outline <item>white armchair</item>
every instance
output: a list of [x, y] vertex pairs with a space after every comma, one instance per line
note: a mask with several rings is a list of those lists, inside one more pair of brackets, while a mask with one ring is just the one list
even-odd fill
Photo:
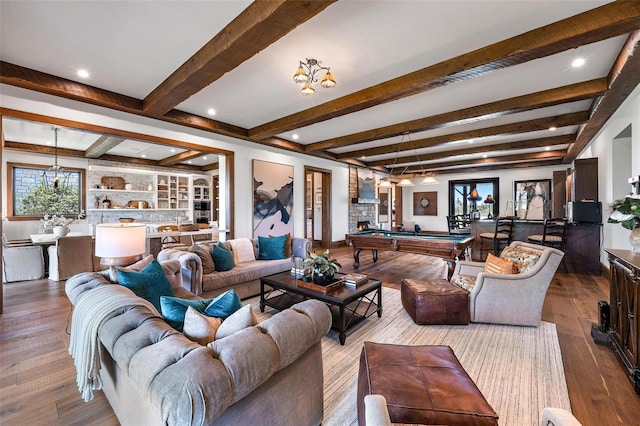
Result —
[[507, 247], [520, 249], [539, 254], [539, 259], [527, 271], [514, 274], [497, 274], [484, 272], [485, 262], [458, 261], [451, 280], [455, 280], [458, 275], [475, 277], [475, 283], [470, 290], [469, 301], [470, 307], [470, 321], [478, 322], [530, 326], [536, 326], [540, 325], [542, 307], [548, 287], [564, 255], [562, 251], [552, 248], [518, 241], [514, 241]]
[[42, 247], [33, 245], [25, 240], [15, 241], [7, 241], [3, 232], [2, 237], [2, 260], [3, 264], [2, 273], [3, 277], [2, 281], [7, 283], [19, 281], [40, 279], [44, 277], [44, 260]]

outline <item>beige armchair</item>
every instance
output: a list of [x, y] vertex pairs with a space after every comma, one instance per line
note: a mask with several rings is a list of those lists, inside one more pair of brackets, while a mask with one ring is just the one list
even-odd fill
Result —
[[478, 322], [530, 326], [536, 326], [540, 325], [542, 307], [548, 287], [564, 255], [562, 251], [552, 248], [518, 241], [514, 241], [507, 247], [520, 249], [539, 254], [538, 260], [524, 272], [513, 274], [484, 273], [485, 262], [459, 261], [453, 273], [452, 282], [459, 276], [476, 278], [469, 291], [470, 317], [471, 322]]
[[[385, 398], [381, 395], [368, 395], [364, 397], [365, 411], [365, 426], [391, 426], [392, 424], [388, 412]], [[545, 407], [542, 412], [540, 422], [540, 426], [580, 426], [581, 424], [569, 411], [558, 408]]]
[[68, 236], [57, 238], [56, 245], [48, 246], [49, 266], [49, 279], [55, 281], [60, 281], [65, 280], [76, 274], [83, 272], [89, 272], [93, 271], [94, 255], [92, 236]]
[[41, 246], [33, 246], [28, 240], [11, 241], [7, 241], [3, 232], [2, 237], [2, 251], [3, 273], [2, 282], [11, 282], [40, 279], [44, 277], [44, 258]]

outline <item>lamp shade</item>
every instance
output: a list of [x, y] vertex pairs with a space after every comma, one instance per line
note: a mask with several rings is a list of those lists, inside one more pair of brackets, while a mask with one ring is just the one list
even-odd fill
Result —
[[495, 200], [493, 199], [491, 194], [489, 194], [484, 201], [485, 204], [494, 204], [495, 202]]
[[[126, 264], [132, 259], [146, 252], [146, 224], [122, 223], [106, 223], [96, 225], [95, 255], [102, 258], [101, 263], [105, 264], [120, 265]], [[118, 259], [122, 259], [119, 263]]]
[[424, 178], [420, 183], [422, 185], [427, 185], [438, 184], [439, 182], [435, 176], [429, 175], [425, 177]]
[[468, 197], [468, 200], [475, 201], [483, 200], [482, 199], [482, 197], [478, 194], [477, 189], [473, 188], [471, 192]]
[[403, 178], [396, 184], [399, 186], [415, 186], [415, 185], [412, 180], [411, 180], [407, 178]]
[[384, 178], [385, 179], [381, 179], [378, 185], [378, 187], [384, 188], [388, 188], [392, 186], [390, 179]]

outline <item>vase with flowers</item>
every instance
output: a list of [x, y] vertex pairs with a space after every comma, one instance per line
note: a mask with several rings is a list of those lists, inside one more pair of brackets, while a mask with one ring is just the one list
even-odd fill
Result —
[[330, 259], [329, 254], [329, 249], [318, 255], [314, 253], [310, 253], [310, 257], [303, 261], [303, 272], [306, 279], [315, 283], [316, 284], [329, 284], [334, 278], [335, 273], [338, 272], [341, 266], [336, 259]]
[[611, 206], [614, 211], [608, 219], [608, 223], [619, 223], [625, 228], [631, 230], [629, 238], [632, 248], [635, 253], [640, 253], [640, 195], [627, 195], [624, 200], [618, 200]]
[[52, 214], [54, 215], [45, 214], [38, 226], [39, 233], [53, 233], [57, 237], [66, 236], [69, 231], [69, 224], [78, 223], [80, 220], [85, 218], [84, 210], [80, 214], [73, 218], [68, 218], [62, 215]]

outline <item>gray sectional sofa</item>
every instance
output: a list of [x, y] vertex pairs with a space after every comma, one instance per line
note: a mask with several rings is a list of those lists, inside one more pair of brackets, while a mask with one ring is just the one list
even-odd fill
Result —
[[[293, 259], [298, 258], [305, 259], [311, 250], [311, 240], [292, 236], [290, 246], [291, 256], [284, 259], [270, 260], [255, 260], [236, 264], [231, 270], [219, 272], [220, 271], [203, 272], [203, 262], [200, 256], [189, 248], [173, 248], [161, 250], [157, 256], [158, 261], [164, 261], [174, 259], [179, 261], [182, 267], [182, 275], [185, 286], [193, 293], [206, 298], [215, 296], [233, 288], [242, 300], [259, 294], [260, 278], [269, 275], [289, 270], [294, 266]], [[252, 239], [256, 259], [260, 249], [258, 239]], [[212, 249], [210, 244], [200, 244], [208, 250]]]
[[[310, 300], [295, 305], [254, 326], [248, 327], [205, 346], [195, 343], [167, 324], [155, 309], [134, 303], [136, 298], [145, 303], [127, 288], [110, 282], [106, 273], [81, 273], [66, 281], [66, 293], [75, 307], [74, 313], [96, 308], [108, 303], [116, 307], [97, 329], [101, 359], [100, 377], [102, 389], [122, 425], [228, 425], [232, 424], [277, 425], [320, 425], [323, 417], [323, 372], [320, 340], [330, 328], [331, 318], [328, 308], [321, 302]], [[182, 287], [181, 266], [177, 260], [161, 263], [177, 297], [199, 299]]]

